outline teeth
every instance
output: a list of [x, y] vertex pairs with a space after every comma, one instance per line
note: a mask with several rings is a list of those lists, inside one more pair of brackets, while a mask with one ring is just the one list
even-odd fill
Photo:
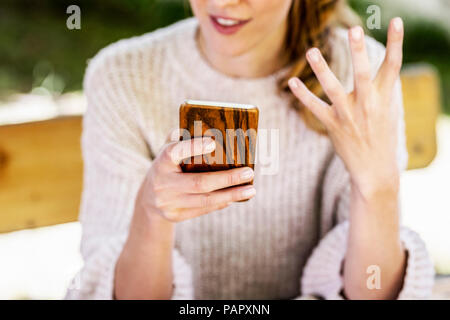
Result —
[[233, 26], [239, 23], [239, 21], [230, 19], [218, 18], [215, 20], [220, 24], [224, 26]]

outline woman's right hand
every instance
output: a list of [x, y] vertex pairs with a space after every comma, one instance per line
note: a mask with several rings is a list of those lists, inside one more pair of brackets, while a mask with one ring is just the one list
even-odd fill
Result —
[[171, 222], [179, 222], [212, 212], [226, 207], [233, 202], [252, 198], [256, 192], [252, 185], [237, 186], [252, 180], [254, 176], [253, 169], [246, 167], [213, 172], [191, 173], [182, 172], [180, 164], [183, 160], [192, 156], [199, 156], [210, 153], [215, 150], [216, 145], [213, 139], [205, 137], [169, 143], [165, 145], [154, 161], [138, 193], [136, 205], [151, 218], [157, 215]]
[[214, 172], [196, 173], [183, 173], [179, 164], [186, 158], [211, 153], [215, 148], [215, 142], [210, 138], [198, 138], [190, 140], [168, 143], [155, 159], [139, 190], [136, 200], [134, 213], [127, 240], [116, 264], [114, 286], [115, 299], [170, 299], [173, 293], [172, 256], [172, 250], [174, 246], [174, 232], [175, 222], [186, 220], [224, 208], [232, 202], [251, 198], [256, 194], [253, 185], [236, 186], [243, 183], [250, 182], [253, 178], [253, 169], [246, 167]]

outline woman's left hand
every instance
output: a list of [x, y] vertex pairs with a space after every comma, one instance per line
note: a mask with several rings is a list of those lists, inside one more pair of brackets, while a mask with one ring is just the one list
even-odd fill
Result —
[[370, 197], [374, 192], [387, 187], [398, 189], [399, 179], [399, 171], [396, 158], [398, 127], [398, 112], [399, 106], [394, 104], [392, 99], [394, 86], [398, 78], [402, 63], [403, 29], [403, 23], [400, 18], [396, 18], [391, 21], [389, 28], [386, 55], [384, 61], [375, 78], [371, 78], [371, 68], [365, 45], [363, 29], [358, 26], [349, 30], [349, 39], [353, 64], [354, 76], [354, 91], [348, 94], [331, 70], [318, 49], [314, 48], [307, 51], [307, 59], [332, 104], [331, 106], [316, 96], [297, 78], [290, 79], [289, 84], [292, 91], [300, 100], [325, 126], [336, 152], [341, 158], [350, 174], [353, 186], [357, 187], [364, 197]]

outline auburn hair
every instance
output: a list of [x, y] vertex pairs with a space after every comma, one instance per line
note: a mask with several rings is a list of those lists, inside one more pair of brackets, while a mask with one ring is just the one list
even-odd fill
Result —
[[332, 49], [328, 41], [332, 28], [338, 25], [349, 27], [359, 23], [358, 17], [350, 8], [345, 0], [293, 0], [288, 16], [285, 44], [286, 55], [289, 62], [292, 66], [287, 74], [279, 81], [278, 86], [282, 92], [287, 92], [291, 98], [291, 106], [297, 110], [307, 126], [313, 130], [326, 136], [327, 132], [323, 125], [307, 107], [303, 106], [299, 100], [290, 92], [288, 85], [288, 80], [292, 77], [299, 77], [312, 92], [326, 101], [328, 100], [323, 91], [320, 84], [306, 60], [305, 54], [308, 49], [312, 47], [317, 47], [322, 53], [325, 59], [330, 63]]

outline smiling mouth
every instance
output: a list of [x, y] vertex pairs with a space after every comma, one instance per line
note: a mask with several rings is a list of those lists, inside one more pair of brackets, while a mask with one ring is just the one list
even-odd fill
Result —
[[213, 24], [217, 31], [223, 34], [228, 35], [233, 34], [240, 30], [244, 25], [251, 21], [251, 19], [243, 20], [234, 19], [226, 17], [215, 16], [211, 15], [210, 17]]

